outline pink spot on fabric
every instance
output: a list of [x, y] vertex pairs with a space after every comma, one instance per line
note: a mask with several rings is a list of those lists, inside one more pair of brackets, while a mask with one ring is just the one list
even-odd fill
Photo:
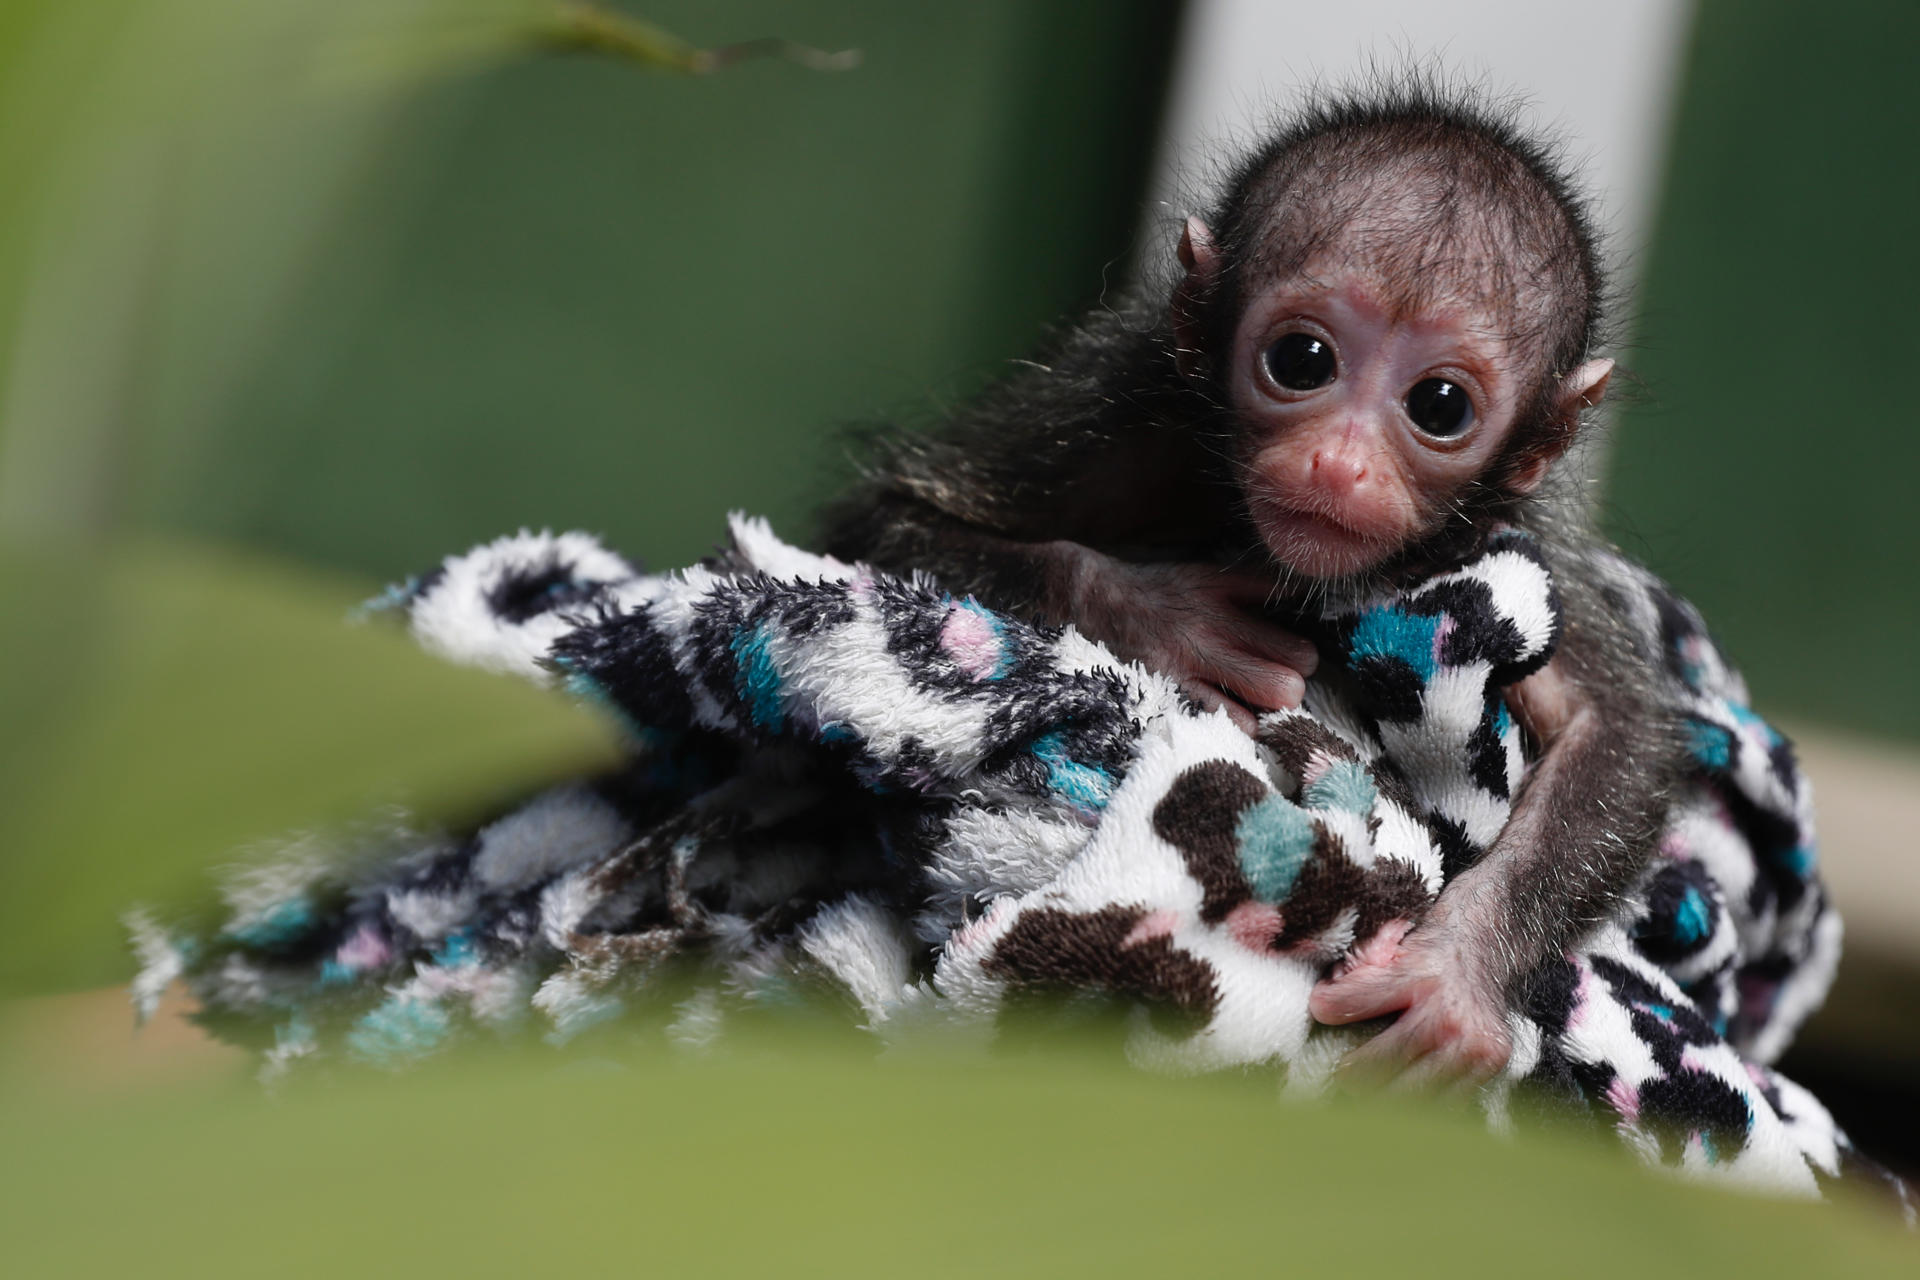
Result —
[[1283, 928], [1284, 919], [1281, 911], [1274, 904], [1259, 902], [1246, 902], [1236, 907], [1228, 913], [1225, 923], [1230, 936], [1241, 945], [1256, 951], [1267, 951]]
[[392, 952], [384, 938], [369, 925], [363, 925], [337, 949], [334, 959], [340, 965], [355, 970], [371, 969], [383, 965], [391, 958]]
[[1622, 1078], [1616, 1076], [1604, 1091], [1606, 1099], [1623, 1121], [1630, 1124], [1638, 1121], [1640, 1109], [1640, 1102], [1637, 1089]]
[[1669, 832], [1661, 839], [1660, 848], [1663, 855], [1671, 859], [1682, 861], [1692, 860], [1693, 854], [1691, 843], [1679, 832]]
[[1322, 748], [1315, 748], [1310, 753], [1303, 767], [1302, 781], [1303, 785], [1317, 782], [1330, 770], [1336, 759]]
[[1591, 970], [1583, 963], [1575, 961], [1579, 976], [1573, 996], [1572, 1007], [1566, 1020], [1566, 1033], [1575, 1034], [1582, 1028], [1592, 1001], [1592, 988], [1593, 978]]
[[1170, 936], [1181, 920], [1179, 914], [1171, 909], [1161, 909], [1149, 913], [1141, 918], [1121, 943], [1122, 950], [1158, 939]]
[[939, 640], [940, 646], [955, 663], [960, 671], [976, 682], [986, 679], [998, 670], [1003, 653], [1002, 643], [989, 618], [977, 609], [956, 603], [950, 608], [941, 630]]
[[1456, 626], [1456, 619], [1450, 614], [1444, 614], [1435, 629], [1432, 652], [1436, 668], [1442, 665], [1442, 655], [1446, 643]]

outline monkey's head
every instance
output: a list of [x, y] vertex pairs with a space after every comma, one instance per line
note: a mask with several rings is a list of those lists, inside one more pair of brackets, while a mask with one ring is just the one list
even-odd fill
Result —
[[1587, 358], [1599, 316], [1602, 284], [1593, 237], [1568, 183], [1542, 148], [1519, 133], [1509, 119], [1423, 88], [1329, 102], [1312, 109], [1248, 160], [1210, 219], [1189, 218], [1178, 251], [1184, 275], [1174, 294], [1173, 314], [1181, 371], [1229, 411], [1247, 516], [1275, 559], [1299, 574], [1324, 579], [1363, 573], [1465, 521], [1481, 525], [1534, 491], [1577, 434], [1581, 410], [1602, 397], [1613, 361]]

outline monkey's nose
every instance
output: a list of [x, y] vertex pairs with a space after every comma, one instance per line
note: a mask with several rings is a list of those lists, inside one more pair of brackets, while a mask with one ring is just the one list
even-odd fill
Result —
[[1316, 450], [1311, 457], [1310, 470], [1313, 478], [1324, 487], [1343, 492], [1358, 488], [1367, 481], [1369, 473], [1365, 458], [1339, 451]]

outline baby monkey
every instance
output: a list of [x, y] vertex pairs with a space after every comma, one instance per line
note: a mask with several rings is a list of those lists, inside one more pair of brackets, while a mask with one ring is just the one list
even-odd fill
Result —
[[1045, 354], [929, 432], [879, 435], [860, 482], [827, 513], [827, 550], [893, 570], [920, 569], [996, 608], [1075, 625], [1121, 654], [1176, 677], [1191, 696], [1252, 728], [1255, 713], [1299, 704], [1316, 652], [1287, 620], [1322, 593], [1391, 585], [1457, 563], [1502, 524], [1532, 531], [1556, 573], [1567, 621], [1555, 658], [1508, 693], [1535, 758], [1505, 828], [1483, 860], [1455, 876], [1417, 927], [1382, 932], [1314, 992], [1313, 1015], [1331, 1024], [1399, 1015], [1347, 1062], [1413, 1085], [1486, 1078], [1509, 1058], [1505, 1013], [1520, 981], [1602, 916], [1642, 869], [1684, 759], [1676, 710], [1662, 701], [1648, 655], [1618, 626], [1582, 563], [1599, 548], [1571, 501], [1549, 499], [1549, 475], [1604, 394], [1614, 362], [1592, 356], [1604, 288], [1594, 235], [1562, 166], [1505, 111], [1416, 82], [1326, 99], [1306, 109], [1244, 160], [1209, 215], [1186, 220], [1170, 282], [1065, 330]]

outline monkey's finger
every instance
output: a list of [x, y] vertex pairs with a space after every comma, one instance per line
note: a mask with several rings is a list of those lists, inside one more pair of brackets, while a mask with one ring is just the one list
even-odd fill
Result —
[[1207, 710], [1224, 709], [1237, 727], [1251, 736], [1257, 728], [1257, 719], [1254, 713], [1220, 688], [1197, 680], [1189, 680], [1180, 682], [1181, 690], [1192, 700]]
[[1216, 662], [1218, 684], [1241, 701], [1260, 711], [1288, 709], [1299, 705], [1304, 696], [1306, 680], [1298, 671], [1284, 666], [1247, 661], [1234, 663]]
[[1319, 1022], [1330, 1025], [1340, 1025], [1382, 1016], [1408, 1008], [1412, 1002], [1412, 993], [1403, 977], [1389, 966], [1362, 966], [1320, 982], [1310, 995], [1309, 1008], [1312, 1015]]
[[1310, 641], [1282, 627], [1254, 619], [1248, 619], [1238, 628], [1236, 637], [1251, 654], [1290, 669], [1304, 677], [1313, 675], [1319, 664], [1319, 651]]
[[1445, 1092], [1460, 1079], [1464, 1069], [1443, 1052], [1436, 1051], [1424, 1054], [1412, 1060], [1385, 1085], [1387, 1091], [1398, 1094], [1437, 1094]]
[[1343, 1056], [1336, 1068], [1336, 1078], [1344, 1085], [1385, 1087], [1395, 1080], [1406, 1066], [1429, 1056], [1419, 1036], [1404, 1021], [1389, 1027], [1374, 1038]]

